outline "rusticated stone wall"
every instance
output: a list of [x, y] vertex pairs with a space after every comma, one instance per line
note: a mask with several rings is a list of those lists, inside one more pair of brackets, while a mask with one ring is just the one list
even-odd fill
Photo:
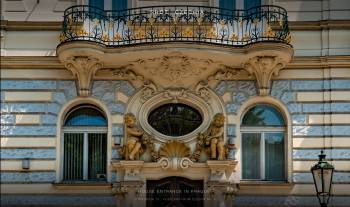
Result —
[[[60, 122], [57, 118], [64, 104], [77, 97], [75, 81], [65, 80], [1, 80], [1, 134], [2, 138], [1, 145], [1, 160], [6, 170], [1, 170], [1, 183], [53, 183], [56, 179], [56, 169], [52, 167], [42, 167], [40, 163], [52, 162], [53, 167], [56, 160], [56, 148], [55, 144], [57, 137], [57, 126]], [[126, 108], [126, 103], [118, 100], [115, 93], [123, 93], [127, 97], [132, 96], [135, 90], [129, 82], [125, 81], [94, 81], [92, 88], [92, 97], [96, 98], [106, 105], [109, 113], [113, 116], [122, 116]], [[19, 163], [24, 159], [35, 160], [40, 165], [40, 169], [32, 168], [26, 172], [19, 168], [13, 169], [5, 166], [15, 163]], [[112, 125], [112, 143], [114, 143], [114, 139], [123, 137], [123, 127], [121, 122], [114, 121]], [[112, 145], [112, 158], [118, 159], [119, 155]], [[24, 140], [29, 140], [27, 141], [36, 143], [27, 145], [20, 142]], [[112, 177], [112, 181], [116, 179], [116, 173], [111, 171]]]

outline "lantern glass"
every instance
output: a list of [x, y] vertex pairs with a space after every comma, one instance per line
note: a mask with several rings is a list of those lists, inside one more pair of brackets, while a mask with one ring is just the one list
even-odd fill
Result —
[[333, 169], [323, 169], [324, 173], [323, 172], [324, 188], [323, 192], [328, 193], [329, 195], [331, 188], [332, 177]]
[[320, 169], [315, 169], [312, 171], [314, 178], [314, 180], [316, 188], [317, 193], [320, 193], [322, 190], [322, 170]]

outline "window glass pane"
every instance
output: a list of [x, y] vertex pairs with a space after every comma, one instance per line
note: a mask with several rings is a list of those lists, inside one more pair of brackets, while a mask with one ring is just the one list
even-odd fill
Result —
[[268, 180], [284, 180], [285, 178], [285, 170], [284, 165], [285, 161], [284, 152], [284, 134], [281, 132], [276, 133], [278, 132], [274, 133], [265, 133], [265, 179]]
[[202, 117], [200, 113], [195, 109], [187, 105], [183, 104], [166, 104], [159, 107], [152, 111], [149, 116], [148, 119], [149, 124], [156, 130], [161, 133], [170, 136], [180, 136], [185, 135], [193, 131], [201, 125], [202, 121]]
[[112, 10], [123, 10], [127, 9], [127, 0], [113, 0], [112, 3]]
[[259, 104], [251, 108], [244, 116], [242, 120], [242, 125], [247, 126], [284, 126], [285, 124], [283, 118], [278, 110], [271, 106], [263, 104]]
[[220, 11], [221, 18], [226, 19], [230, 17], [235, 14], [231, 11], [234, 10], [235, 10], [236, 1], [234, 0], [220, 0], [219, 3], [219, 7], [221, 8]]
[[89, 12], [90, 18], [94, 19], [95, 18], [100, 19], [104, 17], [104, 0], [89, 0]]
[[88, 179], [91, 180], [106, 180], [106, 161], [107, 163], [106, 156], [106, 151], [107, 141], [106, 134], [104, 133], [89, 133], [88, 136], [88, 150], [89, 154], [88, 165]]
[[244, 9], [249, 9], [253, 7], [260, 6], [261, 4], [261, 0], [244, 0]]
[[104, 0], [89, 0], [89, 6], [97, 7], [98, 8], [104, 10]]
[[87, 106], [79, 106], [73, 109], [69, 114], [65, 121], [65, 126], [107, 126], [107, 122], [103, 114], [98, 110], [95, 107], [86, 105]]
[[69, 180], [83, 180], [83, 152], [84, 138], [84, 134], [82, 133], [65, 133], [64, 136], [64, 164], [63, 169], [64, 167], [63, 179], [68, 181]]
[[245, 0], [244, 3], [244, 9], [248, 11], [245, 12], [245, 15], [249, 16], [253, 18], [261, 18], [261, 8], [258, 6], [261, 6], [261, 0]]
[[261, 178], [260, 173], [260, 146], [261, 134], [259, 133], [243, 133], [242, 136], [242, 168], [243, 172], [242, 175], [243, 179], [259, 179]]

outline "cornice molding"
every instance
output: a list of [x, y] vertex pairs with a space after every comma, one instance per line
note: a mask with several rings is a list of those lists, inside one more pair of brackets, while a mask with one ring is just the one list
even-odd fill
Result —
[[58, 21], [51, 22], [43, 21], [34, 22], [32, 21], [15, 21], [1, 20], [1, 21], [0, 25], [1, 29], [9, 31], [61, 31], [62, 29], [62, 22]]
[[289, 21], [288, 23], [289, 29], [293, 31], [300, 30], [313, 30], [332, 29], [350, 29], [350, 20], [323, 20], [319, 21]]
[[[1, 65], [0, 65], [2, 69], [43, 69], [41, 68], [50, 69], [65, 69], [64, 64], [59, 61], [57, 56], [1, 56]], [[293, 57], [292, 61], [285, 66], [285, 69], [316, 69], [332, 67], [350, 67], [350, 55], [345, 56], [297, 56]], [[105, 67], [109, 67], [107, 64]]]
[[57, 56], [1, 56], [1, 68], [4, 69], [65, 69], [65, 68], [64, 64], [60, 62]]
[[[9, 31], [62, 31], [62, 22], [60, 21], [46, 22], [48, 21], [39, 21], [35, 22], [31, 21], [15, 21], [1, 20], [0, 27], [1, 29]], [[350, 20], [323, 20], [319, 21], [288, 21], [289, 30], [293, 31], [304, 30], [311, 30], [334, 29], [350, 29]]]
[[348, 55], [346, 56], [301, 56], [293, 57], [293, 60], [285, 66], [285, 69], [318, 69], [334, 67], [350, 67], [350, 56]]

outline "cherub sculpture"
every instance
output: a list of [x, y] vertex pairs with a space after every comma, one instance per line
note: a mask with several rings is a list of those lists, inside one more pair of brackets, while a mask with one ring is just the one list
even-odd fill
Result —
[[127, 160], [139, 160], [141, 155], [148, 149], [151, 157], [152, 161], [157, 161], [158, 157], [158, 153], [156, 152], [153, 140], [153, 137], [147, 134], [142, 130], [137, 127], [135, 114], [129, 113], [125, 114], [124, 118], [125, 128], [125, 138], [126, 144], [120, 149], [119, 153]]
[[[226, 152], [224, 142], [224, 130], [225, 116], [221, 113], [216, 113], [211, 124], [207, 131], [204, 133], [199, 134], [198, 141], [199, 143], [204, 145], [205, 147], [209, 147], [210, 151], [210, 158], [213, 159], [224, 160], [225, 158]], [[199, 145], [198, 147], [195, 148], [199, 148]]]

